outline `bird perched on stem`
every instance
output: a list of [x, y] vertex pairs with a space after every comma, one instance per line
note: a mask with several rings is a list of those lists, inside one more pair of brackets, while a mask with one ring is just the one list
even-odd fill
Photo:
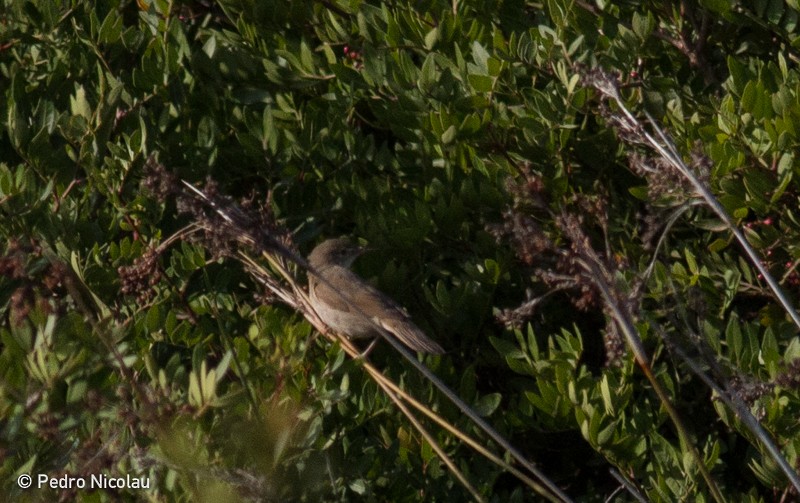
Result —
[[338, 332], [351, 338], [374, 337], [380, 335], [375, 325], [379, 326], [392, 334], [401, 342], [415, 351], [440, 354], [445, 352], [439, 345], [424, 334], [413, 322], [405, 310], [390, 298], [363, 280], [349, 269], [355, 259], [364, 252], [364, 248], [356, 245], [347, 238], [337, 238], [324, 241], [315, 248], [307, 258], [312, 269], [309, 273], [309, 296], [315, 311], [327, 325]]

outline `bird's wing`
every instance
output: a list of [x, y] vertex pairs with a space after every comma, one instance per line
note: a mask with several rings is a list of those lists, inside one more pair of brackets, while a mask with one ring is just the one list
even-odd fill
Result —
[[332, 266], [325, 269], [323, 273], [318, 277], [311, 277], [314, 281], [312, 288], [315, 288], [317, 298], [324, 298], [326, 304], [337, 311], [350, 312], [353, 300], [351, 288], [335, 289], [331, 286], [334, 284], [341, 285], [350, 285], [355, 281], [362, 281], [347, 269], [339, 266]]
[[375, 320], [386, 330], [393, 334], [404, 344], [415, 351], [424, 352], [435, 354], [443, 354], [445, 351], [440, 345], [431, 339], [409, 319], [400, 320], [396, 319], [384, 319], [382, 320]]
[[[409, 317], [405, 310], [397, 304], [390, 298], [349, 270], [340, 266], [333, 266], [326, 269], [322, 275], [322, 279], [316, 279], [317, 296], [324, 296], [326, 303], [337, 310], [348, 312], [357, 313], [358, 311], [352, 307], [353, 303], [359, 305], [364, 314], [371, 318], [381, 316], [395, 318], [408, 319]], [[336, 293], [331, 285], [349, 285], [341, 289]]]
[[[407, 311], [389, 297], [364, 281], [348, 269], [336, 266], [326, 270], [324, 276], [330, 283], [337, 284], [350, 285], [350, 288], [340, 292], [341, 296], [332, 293], [332, 288], [322, 282], [318, 282], [318, 295], [325, 295], [326, 300], [335, 299], [335, 302], [328, 302], [334, 309], [365, 315], [379, 325], [396, 336], [399, 340], [413, 350], [438, 354], [445, 353], [439, 345], [424, 334], [413, 322]], [[351, 302], [358, 305], [362, 313], [350, 305]]]

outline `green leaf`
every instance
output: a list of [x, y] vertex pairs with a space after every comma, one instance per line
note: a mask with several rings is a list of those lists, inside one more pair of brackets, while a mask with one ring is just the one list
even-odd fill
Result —
[[648, 11], [647, 13], [643, 15], [638, 12], [634, 12], [632, 22], [632, 28], [634, 32], [639, 38], [643, 40], [647, 39], [655, 28], [656, 22], [652, 13]]
[[721, 238], [717, 238], [709, 244], [707, 248], [709, 252], [718, 253], [725, 249], [729, 245], [728, 241]]
[[700, 4], [702, 7], [707, 9], [718, 14], [725, 15], [729, 13], [731, 9], [731, 3], [727, 0], [700, 0]]
[[478, 69], [482, 71], [482, 74], [487, 75], [489, 74], [488, 67], [488, 61], [490, 57], [489, 53], [486, 50], [478, 41], [474, 41], [472, 45], [472, 53], [473, 59], [476, 64]]
[[488, 417], [499, 407], [502, 397], [500, 393], [491, 393], [483, 396], [475, 403], [473, 407], [478, 415], [482, 417]]
[[115, 9], [111, 9], [99, 29], [98, 38], [98, 42], [102, 44], [112, 44], [119, 40], [122, 32], [123, 24], [123, 19]]
[[632, 187], [628, 188], [628, 192], [636, 198], [642, 201], [647, 201], [649, 198], [649, 189], [647, 185], [642, 185], [644, 186], [640, 186]]
[[490, 76], [475, 74], [471, 74], [468, 76], [469, 82], [473, 89], [477, 92], [491, 92], [494, 83], [494, 79]]
[[743, 351], [742, 334], [739, 325], [739, 320], [735, 317], [731, 317], [728, 322], [725, 332], [725, 340], [733, 356], [735, 361], [740, 362], [742, 357]]
[[444, 132], [441, 136], [441, 140], [443, 144], [448, 144], [452, 142], [456, 137], [457, 133], [457, 129], [454, 125], [450, 125]]
[[214, 146], [216, 142], [217, 127], [213, 119], [209, 116], [205, 116], [201, 118], [197, 128], [197, 142], [199, 146], [206, 148], [210, 148]]
[[211, 59], [213, 59], [217, 49], [217, 41], [216, 37], [212, 35], [205, 42], [202, 47], [202, 51]]
[[158, 332], [161, 328], [162, 318], [159, 306], [157, 305], [150, 308], [147, 313], [146, 320], [146, 326], [149, 332], [154, 333]]
[[[741, 94], [746, 84], [749, 77], [744, 67], [738, 59], [730, 55], [727, 59], [728, 72], [730, 76], [728, 81], [731, 87], [731, 91], [737, 94]], [[718, 0], [723, 1], [725, 0]]]
[[435, 27], [429, 31], [425, 36], [424, 40], [425, 44], [425, 48], [430, 51], [432, 50], [436, 43], [439, 39], [439, 27]]
[[89, 121], [92, 117], [92, 108], [87, 99], [85, 89], [83, 85], [77, 85], [75, 94], [70, 99], [70, 105], [71, 113], [74, 115], [80, 116]]
[[435, 61], [434, 54], [430, 53], [425, 59], [420, 72], [419, 85], [421, 89], [429, 89], [437, 82]]
[[489, 340], [493, 347], [497, 350], [499, 354], [505, 358], [510, 358], [515, 359], [524, 358], [525, 354], [521, 352], [517, 346], [510, 342], [496, 337], [490, 337]]
[[300, 46], [300, 60], [302, 63], [304, 69], [311, 73], [314, 73], [315, 65], [313, 55], [308, 45], [305, 41], [301, 41]]

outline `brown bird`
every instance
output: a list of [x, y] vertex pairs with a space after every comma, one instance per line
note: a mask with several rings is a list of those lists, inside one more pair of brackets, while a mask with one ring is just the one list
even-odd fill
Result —
[[405, 310], [390, 298], [367, 283], [349, 269], [355, 259], [363, 253], [364, 248], [356, 245], [347, 238], [328, 239], [317, 246], [307, 258], [313, 270], [309, 274], [309, 293], [313, 308], [324, 322], [333, 329], [351, 338], [375, 337], [379, 335], [376, 324], [394, 335], [398, 340], [415, 351], [439, 354], [445, 353], [442, 347], [425, 335], [413, 322]]

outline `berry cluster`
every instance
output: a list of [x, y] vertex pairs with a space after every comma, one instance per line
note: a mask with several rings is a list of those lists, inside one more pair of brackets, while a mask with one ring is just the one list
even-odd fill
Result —
[[354, 69], [359, 70], [363, 67], [363, 57], [362, 53], [351, 48], [346, 44], [343, 49], [344, 56], [349, 59]]
[[[776, 249], [779, 243], [775, 244], [767, 248], [764, 252], [765, 259], [761, 263], [768, 268], [774, 266], [776, 262], [782, 263], [782, 270], [777, 272], [780, 276], [780, 282], [790, 287], [795, 288], [800, 287], [800, 273], [798, 273], [798, 267], [800, 264], [800, 260], [788, 258], [784, 256], [779, 258], [773, 257], [773, 250]], [[744, 227], [751, 230], [760, 227], [772, 227], [777, 223], [775, 218], [769, 216], [760, 220], [756, 220], [744, 223]], [[758, 279], [763, 281], [763, 275], [758, 274]]]

